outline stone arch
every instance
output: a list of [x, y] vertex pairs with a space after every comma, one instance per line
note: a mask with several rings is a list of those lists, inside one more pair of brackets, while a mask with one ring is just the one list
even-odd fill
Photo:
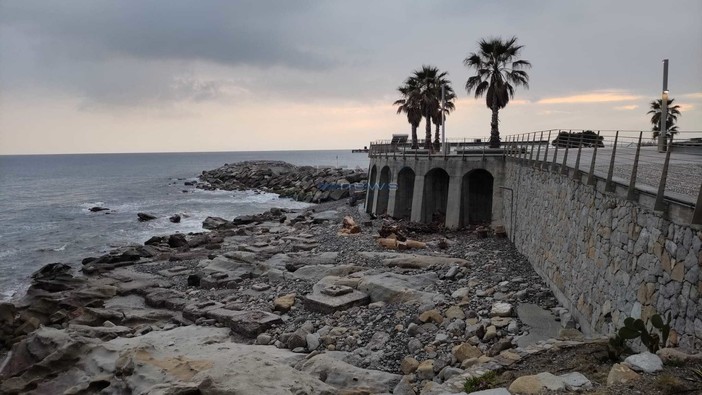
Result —
[[494, 178], [489, 171], [480, 168], [469, 171], [462, 177], [461, 194], [461, 225], [464, 226], [468, 225], [490, 223], [492, 220], [492, 210], [493, 188]]
[[397, 188], [395, 198], [394, 217], [398, 219], [411, 219], [411, 214], [414, 190], [415, 172], [409, 167], [404, 167], [399, 172], [397, 176]]
[[376, 188], [375, 187], [377, 175], [377, 169], [375, 165], [373, 165], [370, 170], [368, 179], [368, 183], [366, 203], [366, 212], [371, 214], [373, 207], [374, 200]]
[[390, 171], [389, 166], [384, 166], [381, 170], [379, 179], [377, 187], [378, 189], [377, 200], [375, 212], [376, 215], [382, 215], [387, 213], [389, 197]]
[[434, 168], [427, 172], [425, 176], [422, 204], [422, 213], [421, 218], [423, 223], [437, 222], [444, 224], [447, 210], [449, 183], [450, 178], [447, 172], [442, 168]]

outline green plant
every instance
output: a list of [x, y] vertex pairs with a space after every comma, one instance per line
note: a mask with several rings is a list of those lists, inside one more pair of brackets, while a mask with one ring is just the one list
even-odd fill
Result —
[[696, 376], [698, 380], [702, 381], [702, 367], [697, 366], [699, 367], [695, 368], [690, 369], [692, 370], [692, 371]]
[[623, 353], [629, 349], [624, 338], [622, 338], [619, 334], [615, 334], [615, 336], [609, 339], [607, 347], [608, 355], [611, 360], [618, 361]]
[[464, 388], [465, 392], [469, 393], [473, 392], [492, 388], [497, 376], [494, 371], [490, 371], [479, 377], [473, 377], [465, 381]]
[[635, 319], [631, 317], [626, 318], [624, 322], [624, 327], [620, 328], [616, 335], [609, 340], [608, 347], [608, 352], [611, 359], [619, 359], [619, 356], [627, 349], [626, 340], [631, 340], [639, 338], [651, 353], [654, 353], [662, 347], [666, 346], [670, 331], [671, 314], [669, 312], [665, 323], [660, 315], [656, 314], [651, 317], [651, 323], [661, 334], [653, 333], [648, 331], [644, 322], [640, 319]]

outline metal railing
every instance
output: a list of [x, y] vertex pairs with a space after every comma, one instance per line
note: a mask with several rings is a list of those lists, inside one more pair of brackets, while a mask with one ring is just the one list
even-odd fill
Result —
[[419, 139], [415, 149], [411, 141], [399, 142], [394, 142], [391, 140], [379, 140], [370, 143], [368, 154], [370, 158], [383, 157], [401, 158], [422, 157], [462, 157], [478, 155], [503, 155], [503, 149], [493, 149], [489, 148], [489, 138], [450, 138], [446, 140], [445, 145], [437, 144], [432, 139], [429, 150], [425, 147], [426, 139]]
[[542, 170], [564, 174], [578, 180], [586, 179], [586, 184], [595, 185], [598, 179], [605, 181], [605, 191], [614, 192], [617, 184], [627, 187], [627, 199], [636, 200], [639, 193], [644, 192], [655, 196], [654, 210], [664, 211], [669, 201], [693, 208], [692, 224], [702, 225], [702, 131], [681, 131], [666, 137], [666, 152], [658, 152], [657, 139], [653, 139], [651, 131], [552, 129], [542, 131], [504, 136], [503, 143], [506, 157]]

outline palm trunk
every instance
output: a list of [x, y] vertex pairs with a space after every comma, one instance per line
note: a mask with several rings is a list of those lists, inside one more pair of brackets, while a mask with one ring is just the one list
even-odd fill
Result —
[[435, 124], [435, 132], [434, 145], [434, 149], [435, 151], [439, 151], [440, 149], [440, 123], [438, 122], [436, 123]]
[[492, 107], [491, 131], [489, 147], [492, 148], [500, 148], [500, 139], [498, 125], [498, 113], [499, 109], [495, 102]]
[[418, 142], [417, 131], [418, 125], [416, 124], [412, 124], [412, 136], [411, 134], [412, 142], [411, 149], [418, 149]]
[[426, 116], [425, 114], [426, 119], [425, 136], [425, 143], [424, 148], [428, 150], [432, 150], [432, 143], [431, 138], [432, 140], [431, 129], [431, 118], [428, 110]]

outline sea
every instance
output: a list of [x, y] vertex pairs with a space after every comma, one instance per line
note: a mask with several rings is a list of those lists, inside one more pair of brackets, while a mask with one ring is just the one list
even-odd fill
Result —
[[[274, 194], [251, 191], [207, 191], [184, 185], [186, 181], [195, 181], [200, 173], [230, 163], [251, 160], [278, 160], [300, 165], [368, 169], [367, 154], [353, 153], [349, 150], [328, 150], [324, 151], [274, 151], [252, 152], [93, 154], [0, 156], [0, 301], [20, 298], [28, 287], [31, 274], [45, 264], [60, 262], [79, 268], [84, 257], [104, 254], [117, 247], [143, 242], [154, 235], [203, 231], [202, 222], [208, 215], [231, 219], [236, 216], [261, 212], [273, 207], [290, 208], [305, 208], [308, 204], [278, 197]], [[156, 215], [158, 219], [148, 222], [138, 222], [136, 214], [140, 212]], [[171, 223], [167, 218], [175, 214], [182, 215], [181, 223]], [[110, 211], [90, 212], [90, 207], [107, 207]]]

